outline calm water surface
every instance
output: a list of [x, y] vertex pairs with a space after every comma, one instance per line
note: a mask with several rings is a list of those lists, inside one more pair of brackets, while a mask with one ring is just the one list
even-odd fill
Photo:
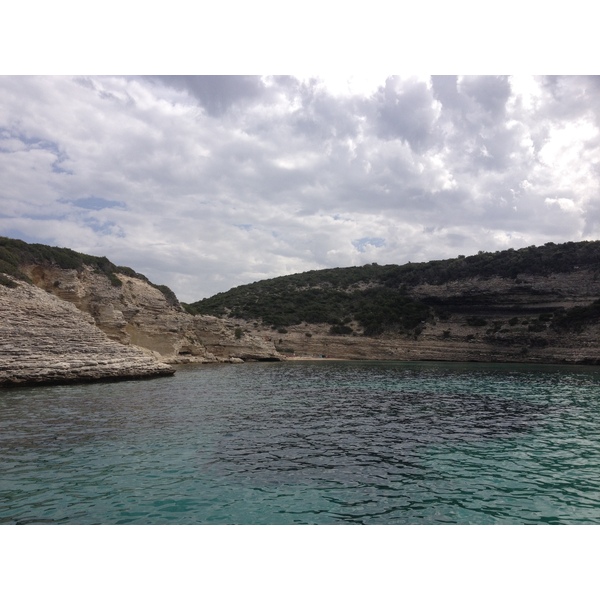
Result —
[[173, 378], [89, 385], [0, 390], [0, 523], [137, 524], [451, 524], [600, 523], [600, 369], [582, 368], [425, 363], [335, 362], [291, 362], [185, 366]]

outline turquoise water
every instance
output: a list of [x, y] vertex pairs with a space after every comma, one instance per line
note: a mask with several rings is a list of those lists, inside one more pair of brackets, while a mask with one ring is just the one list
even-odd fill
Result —
[[0, 523], [136, 524], [458, 524], [600, 523], [600, 369], [439, 363], [288, 362], [185, 366], [173, 378], [87, 385], [0, 390]]

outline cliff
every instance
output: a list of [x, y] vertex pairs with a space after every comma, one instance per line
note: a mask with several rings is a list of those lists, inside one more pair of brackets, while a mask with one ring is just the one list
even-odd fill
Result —
[[13, 281], [14, 287], [0, 286], [0, 386], [43, 383], [61, 383], [172, 375], [174, 369], [133, 346], [126, 346], [112, 340], [96, 327], [92, 318], [79, 310], [73, 305], [49, 294], [28, 283]]
[[600, 364], [600, 242], [584, 242], [504, 251], [419, 264], [354, 267], [308, 272], [242, 286], [183, 308], [169, 288], [155, 285], [129, 268], [115, 266], [105, 258], [92, 257], [68, 250], [0, 238], [0, 384], [91, 380], [172, 374], [171, 364], [190, 362], [239, 362], [249, 360], [279, 360], [291, 357], [390, 360], [428, 360]]
[[248, 360], [278, 360], [282, 358], [273, 345], [250, 331], [244, 331], [230, 320], [201, 315], [192, 316], [183, 310], [174, 294], [167, 287], [154, 285], [143, 276], [126, 267], [117, 267], [106, 259], [79, 254], [73, 251], [0, 237], [0, 385], [27, 383], [48, 383], [148, 376], [171, 374], [176, 370], [167, 364], [191, 362], [242, 362]]
[[599, 317], [585, 318], [577, 323], [561, 322], [559, 317], [577, 309], [588, 309], [600, 296], [600, 286], [588, 271], [554, 277], [528, 276], [516, 287], [512, 281], [499, 278], [475, 279], [436, 286], [426, 285], [415, 287], [413, 294], [436, 306], [438, 310], [411, 332], [388, 332], [375, 336], [366, 336], [356, 333], [360, 325], [352, 321], [347, 323], [354, 333], [331, 334], [331, 324], [314, 324], [304, 323], [283, 328], [278, 332], [269, 327], [261, 328], [263, 335], [273, 337], [279, 351], [289, 356], [322, 357], [343, 359], [468, 361], [585, 364], [600, 364], [600, 321]]
[[110, 279], [87, 264], [78, 269], [66, 269], [49, 265], [23, 265], [20, 270], [39, 288], [73, 304], [81, 311], [90, 315], [98, 327], [110, 338], [122, 344], [137, 346], [153, 352], [160, 360], [169, 363], [200, 362], [235, 362], [241, 360], [277, 360], [281, 358], [274, 346], [249, 331], [236, 333], [237, 326], [230, 320], [201, 315], [192, 316], [183, 310], [177, 301], [146, 280], [118, 272]]
[[490, 253], [420, 264], [354, 267], [310, 272], [246, 285], [191, 305], [190, 309], [228, 315], [238, 320], [238, 326], [255, 325], [255, 332], [274, 341], [277, 349], [287, 356], [325, 357], [349, 359], [423, 360], [600, 364], [600, 242], [579, 242]]

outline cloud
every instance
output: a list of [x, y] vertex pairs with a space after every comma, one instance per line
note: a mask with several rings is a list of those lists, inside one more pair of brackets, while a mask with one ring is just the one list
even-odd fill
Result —
[[508, 77], [498, 76], [491, 76], [487, 77], [465, 77], [460, 80], [460, 91], [464, 97], [474, 101], [481, 110], [493, 119], [504, 116], [505, 110], [505, 106], [510, 96], [511, 92], [510, 82]]
[[596, 77], [384, 77], [376, 78], [267, 76], [137, 77], [4, 77], [0, 78], [0, 234], [105, 256], [172, 287], [183, 301], [193, 301], [247, 282], [306, 270], [377, 262], [381, 264], [436, 259], [488, 250], [598, 237], [600, 230], [600, 110], [600, 79]]
[[428, 85], [421, 81], [403, 80], [398, 77], [390, 77], [378, 91], [375, 97], [378, 135], [385, 139], [398, 138], [407, 142], [414, 151], [424, 150], [430, 141], [433, 127], [437, 119], [438, 107], [433, 98]]
[[254, 76], [208, 75], [201, 77], [189, 77], [173, 75], [149, 78], [150, 80], [159, 81], [168, 87], [184, 90], [190, 94], [206, 111], [211, 117], [219, 117], [233, 107], [242, 107], [264, 95], [265, 86], [260, 77]]

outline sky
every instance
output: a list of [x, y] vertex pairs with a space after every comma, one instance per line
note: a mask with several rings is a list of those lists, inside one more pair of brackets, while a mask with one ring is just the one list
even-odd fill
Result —
[[[555, 242], [600, 238], [599, 148], [600, 78], [584, 74], [597, 72], [595, 21], [586, 2], [572, 0], [569, 10], [548, 4], [542, 12], [526, 3], [507, 0], [500, 4], [458, 0], [452, 3], [430, 0], [392, 10], [387, 2], [332, 4], [307, 0], [300, 9], [267, 0], [248, 3], [226, 0], [193, 14], [184, 0], [147, 5], [142, 13], [132, 4], [107, 0], [95, 11], [66, 0], [48, 4], [24, 0], [6, 7], [6, 26], [0, 39], [0, 235], [68, 248], [110, 259], [171, 287], [182, 301], [192, 302], [242, 284], [308, 270], [369, 264], [401, 264]], [[565, 76], [532, 75], [528, 73], [573, 73]]]
[[129, 266], [175, 291], [181, 301], [195, 301], [241, 284], [308, 270], [369, 264], [400, 264], [557, 242], [600, 238], [600, 76], [404, 76], [373, 74], [365, 76], [175, 76], [1, 76], [0, 86], [0, 235], [73, 249]]

